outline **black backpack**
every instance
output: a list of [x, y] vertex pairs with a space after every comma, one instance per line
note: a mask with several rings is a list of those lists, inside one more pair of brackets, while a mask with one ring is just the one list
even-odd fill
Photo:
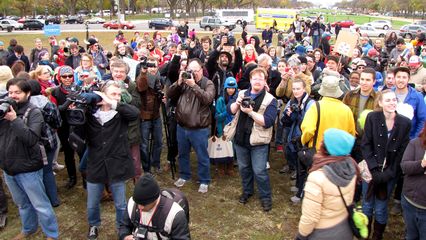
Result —
[[160, 234], [168, 238], [169, 238], [169, 234], [164, 231], [165, 222], [174, 202], [180, 205], [183, 209], [188, 222], [189, 224], [189, 205], [188, 201], [186, 197], [180, 190], [174, 188], [164, 189], [161, 192], [161, 199], [156, 211], [152, 218], [152, 226], [142, 225], [137, 221], [135, 216], [137, 205], [136, 203], [131, 206], [129, 204], [127, 208], [132, 208], [131, 214], [129, 217], [132, 223], [137, 226], [141, 226], [147, 229], [147, 231], [152, 233], [156, 233], [158, 239], [162, 239]]

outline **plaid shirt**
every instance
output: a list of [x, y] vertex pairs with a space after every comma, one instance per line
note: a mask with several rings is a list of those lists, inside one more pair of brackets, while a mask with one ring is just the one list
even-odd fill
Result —
[[[356, 124], [357, 136], [362, 136], [362, 130], [359, 125], [358, 120], [357, 122], [359, 115], [359, 102], [361, 95], [361, 91], [358, 87], [358, 89], [352, 90], [346, 93], [343, 99], [343, 103], [347, 105], [351, 110], [353, 114]], [[377, 93], [373, 90], [372, 90], [364, 106], [364, 110], [368, 109], [373, 110], [374, 110], [375, 106], [375, 101], [378, 97], [380, 93]]]

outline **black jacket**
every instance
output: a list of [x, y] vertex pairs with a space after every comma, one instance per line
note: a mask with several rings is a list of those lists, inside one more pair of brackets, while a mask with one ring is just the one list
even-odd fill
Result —
[[210, 56], [206, 64], [207, 69], [209, 77], [213, 81], [216, 91], [215, 98], [216, 100], [219, 96], [223, 96], [224, 84], [227, 77], [235, 77], [240, 70], [242, 66], [242, 56], [241, 51], [239, 48], [235, 50], [235, 59], [234, 63], [229, 62], [228, 66], [226, 70], [222, 70], [218, 65], [217, 61], [221, 53], [215, 49], [212, 51]]
[[89, 159], [87, 163], [87, 181], [94, 183], [113, 183], [126, 180], [134, 176], [134, 171], [133, 160], [131, 156], [130, 149], [128, 142], [127, 133], [129, 122], [138, 119], [139, 111], [136, 107], [128, 104], [118, 103], [116, 111], [118, 112], [113, 118], [102, 126], [94, 116], [90, 113], [87, 114], [87, 122], [85, 126], [85, 130], [89, 153]]
[[9, 56], [7, 60], [7, 65], [10, 67], [12, 67], [14, 63], [18, 60], [19, 60], [23, 61], [25, 64], [25, 71], [28, 72], [30, 71], [30, 63], [28, 57], [24, 55], [22, 55], [20, 59], [18, 59], [14, 53], [10, 55]]
[[[396, 115], [394, 125], [389, 138], [386, 123], [385, 117], [382, 111], [376, 111], [368, 114], [365, 124], [364, 133], [362, 140], [361, 148], [364, 159], [366, 160], [369, 168], [373, 175], [373, 180], [377, 183], [384, 183], [396, 177], [400, 169], [400, 163], [406, 147], [410, 140], [409, 136], [411, 125], [411, 121], [407, 118], [399, 114]], [[383, 172], [381, 171], [386, 157], [386, 163]]]
[[[43, 167], [43, 163], [39, 145], [42, 126], [44, 122], [41, 111], [35, 106], [28, 102], [18, 105], [18, 109], [16, 110], [17, 118], [11, 122], [4, 119], [0, 120], [0, 167], [9, 175], [14, 175], [22, 173], [31, 172], [39, 170]], [[28, 106], [32, 108], [28, 115], [27, 121], [26, 125], [22, 118], [27, 110]]]

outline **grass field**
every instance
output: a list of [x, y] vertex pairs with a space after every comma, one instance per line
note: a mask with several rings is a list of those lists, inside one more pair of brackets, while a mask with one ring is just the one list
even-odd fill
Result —
[[[269, 170], [273, 194], [273, 210], [268, 213], [263, 212], [256, 194], [245, 206], [237, 202], [241, 191], [241, 185], [239, 176], [217, 177], [212, 166], [212, 173], [213, 179], [207, 194], [201, 194], [197, 192], [198, 188], [196, 181], [196, 161], [195, 155], [191, 153], [192, 165], [193, 179], [181, 189], [189, 199], [190, 211], [190, 231], [193, 240], [215, 240], [219, 239], [240, 240], [274, 240], [293, 239], [297, 232], [297, 228], [300, 215], [300, 205], [295, 205], [288, 200], [291, 196], [290, 188], [291, 184], [289, 175], [282, 175], [277, 172], [283, 165], [282, 155], [274, 152], [271, 156], [271, 169]], [[59, 194], [62, 204], [54, 209], [59, 222], [60, 238], [66, 240], [85, 239], [88, 229], [88, 225], [86, 217], [86, 193], [81, 186], [80, 177], [77, 185], [73, 190], [68, 190], [64, 187], [66, 183], [66, 170], [64, 169], [56, 176]], [[101, 207], [102, 211], [101, 215], [102, 221], [99, 238], [103, 240], [116, 239], [115, 220], [115, 213], [113, 202], [104, 202]], [[9, 200], [8, 226], [0, 234], [0, 239], [10, 239], [20, 232], [20, 221], [16, 206]], [[390, 220], [384, 239], [403, 239], [403, 224], [401, 216], [391, 216]], [[173, 181], [168, 171], [156, 176], [156, 178], [162, 187], [173, 187]], [[133, 191], [133, 184], [130, 180], [127, 185], [127, 196], [130, 197]], [[42, 239], [43, 235], [40, 230], [32, 239]], [[165, 148], [162, 155], [162, 162], [165, 162], [166, 150]], [[59, 160], [63, 164], [62, 153]]]

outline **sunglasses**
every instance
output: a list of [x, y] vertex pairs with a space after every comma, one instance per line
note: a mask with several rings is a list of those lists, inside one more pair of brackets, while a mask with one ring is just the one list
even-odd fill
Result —
[[65, 78], [73, 78], [73, 75], [63, 75], [60, 77]]

